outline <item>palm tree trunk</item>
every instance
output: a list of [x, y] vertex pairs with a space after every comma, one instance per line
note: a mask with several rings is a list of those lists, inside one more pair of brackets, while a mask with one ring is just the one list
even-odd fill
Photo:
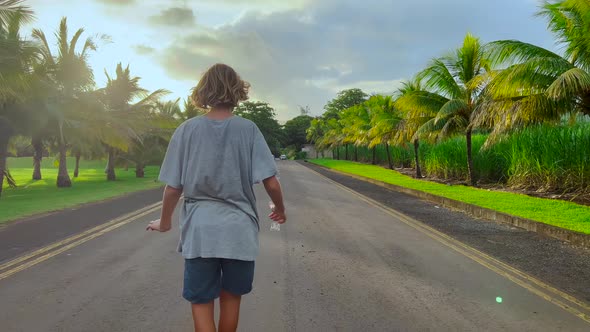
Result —
[[67, 187], [71, 187], [72, 183], [68, 173], [67, 166], [67, 147], [64, 141], [60, 139], [59, 148], [59, 166], [57, 180], [57, 187], [62, 188]]
[[420, 166], [419, 147], [420, 146], [419, 139], [415, 139], [414, 142], [414, 149], [415, 159], [416, 175], [415, 175], [418, 179], [422, 178], [421, 168]]
[[7, 136], [5, 141], [0, 142], [0, 195], [1, 197], [5, 173], [8, 154], [8, 138]]
[[376, 147], [377, 146], [373, 147], [372, 152], [372, 165], [376, 165]]
[[116, 180], [116, 176], [114, 166], [114, 150], [112, 147], [108, 147], [108, 155], [107, 174], [107, 181], [114, 181]]
[[81, 155], [81, 154], [78, 150], [75, 155], [75, 163], [74, 178], [77, 178], [79, 175], [79, 166]]
[[135, 172], [136, 174], [136, 178], [144, 178], [145, 176], [144, 167], [143, 165], [138, 163], [137, 165], [136, 163], [136, 168]]
[[472, 154], [472, 133], [471, 129], [468, 129], [466, 133], [467, 153], [468, 169], [469, 183], [473, 186], [477, 185], [476, 184], [476, 180], [474, 172]]
[[34, 180], [41, 180], [42, 178], [41, 169], [41, 165], [43, 154], [43, 146], [41, 138], [37, 136], [36, 136], [32, 138], [32, 146], [34, 150], [33, 155], [33, 164], [34, 168], [32, 178]]
[[6, 170], [6, 166], [8, 155], [8, 146], [10, 139], [14, 132], [12, 127], [8, 121], [3, 117], [0, 116], [0, 197], [2, 193], [2, 189]]
[[390, 148], [388, 143], [385, 143], [386, 150], [388, 161], [389, 168], [393, 170], [393, 166], [391, 153]]

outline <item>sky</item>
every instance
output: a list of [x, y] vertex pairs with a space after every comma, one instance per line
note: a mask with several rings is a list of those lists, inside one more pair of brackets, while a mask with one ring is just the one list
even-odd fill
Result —
[[62, 17], [67, 16], [70, 34], [83, 27], [86, 37], [108, 34], [112, 42], [99, 44], [99, 49], [90, 55], [89, 61], [94, 70], [97, 87], [106, 83], [105, 70], [113, 75], [118, 62], [130, 65], [132, 75], [141, 77], [141, 85], [150, 90], [164, 88], [171, 92], [167, 99], [186, 98], [204, 71], [213, 64], [220, 62], [234, 67], [243, 78], [251, 83], [251, 99], [268, 102], [275, 108], [281, 123], [299, 114], [299, 106], [309, 106], [312, 115], [321, 115], [325, 104], [342, 89], [359, 88], [370, 94], [394, 92], [402, 81], [410, 78], [427, 65], [429, 60], [447, 53], [460, 46], [466, 33], [471, 32], [486, 42], [503, 39], [517, 39], [555, 50], [556, 46], [543, 18], [535, 16], [540, 2], [533, 0], [251, 0], [27, 0], [37, 15], [31, 27], [40, 28], [51, 38]]

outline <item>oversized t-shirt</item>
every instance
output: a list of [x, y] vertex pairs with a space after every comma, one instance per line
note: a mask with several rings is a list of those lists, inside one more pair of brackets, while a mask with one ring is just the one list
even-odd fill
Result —
[[177, 128], [170, 142], [160, 173], [159, 180], [172, 187], [183, 189], [185, 199], [180, 216], [180, 240], [178, 249], [186, 259], [201, 257], [206, 258], [216, 257], [250, 261], [255, 259], [258, 253], [258, 240], [259, 222], [253, 185], [277, 174], [277, 167], [273, 156], [261, 132], [253, 122], [236, 116], [223, 120], [215, 120], [201, 116], [187, 121]]

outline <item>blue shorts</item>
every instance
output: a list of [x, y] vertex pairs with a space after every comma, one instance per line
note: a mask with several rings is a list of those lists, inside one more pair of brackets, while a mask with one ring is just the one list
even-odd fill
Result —
[[255, 261], [243, 261], [230, 259], [216, 258], [196, 258], [194, 259], [185, 259], [184, 283], [183, 296], [186, 300], [194, 304], [203, 304], [208, 303], [219, 297], [221, 289], [235, 295], [244, 295], [252, 291]]

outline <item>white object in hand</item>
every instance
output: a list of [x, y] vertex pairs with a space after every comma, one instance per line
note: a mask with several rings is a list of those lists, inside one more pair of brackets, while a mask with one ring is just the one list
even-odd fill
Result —
[[[274, 221], [271, 224], [270, 230], [273, 231], [280, 231], [280, 224]], [[275, 207], [274, 203], [270, 202], [269, 201], [269, 206], [270, 210], [274, 212], [275, 208]]]

